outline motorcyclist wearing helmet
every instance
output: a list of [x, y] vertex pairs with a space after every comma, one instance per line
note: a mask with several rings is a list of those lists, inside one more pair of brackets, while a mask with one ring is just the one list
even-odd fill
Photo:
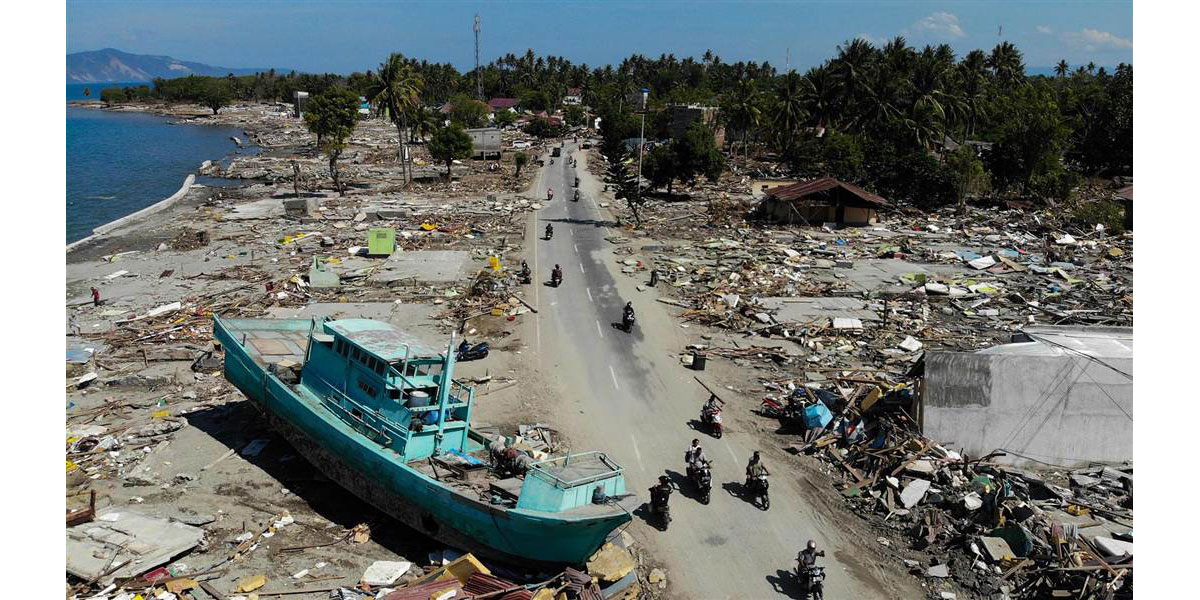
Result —
[[822, 557], [825, 555], [824, 551], [818, 551], [815, 540], [809, 540], [805, 548], [798, 553], [797, 560], [802, 569], [815, 565], [818, 556]]

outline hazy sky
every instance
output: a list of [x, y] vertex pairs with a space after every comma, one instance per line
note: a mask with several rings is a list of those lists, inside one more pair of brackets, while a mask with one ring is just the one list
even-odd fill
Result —
[[708, 2], [703, 0], [619, 2], [557, 0], [552, 2], [354, 1], [287, 2], [258, 0], [186, 2], [69, 0], [66, 9], [67, 53], [111, 47], [138, 54], [159, 54], [226, 67], [278, 67], [313, 72], [347, 72], [374, 68], [390, 52], [456, 65], [461, 71], [471, 69], [474, 59], [473, 14], [482, 18], [481, 61], [486, 63], [506, 53], [522, 54], [527, 48], [595, 66], [614, 63], [635, 52], [654, 57], [662, 53], [699, 57], [709, 47], [727, 63], [742, 60], [768, 61], [782, 71], [790, 47], [791, 67], [803, 70], [832, 56], [838, 43], [859, 36], [877, 43], [901, 34], [914, 46], [949, 42], [959, 55], [976, 48], [990, 49], [1002, 38], [1018, 45], [1029, 67], [1046, 67], [1063, 58], [1073, 65], [1092, 61], [1104, 67], [1132, 61], [1132, 2], [1120, 1], [963, 1], [959, 2], [877, 1]]

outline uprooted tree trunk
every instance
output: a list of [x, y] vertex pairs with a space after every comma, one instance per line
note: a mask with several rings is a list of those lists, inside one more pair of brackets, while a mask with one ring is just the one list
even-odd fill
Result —
[[333, 180], [334, 186], [340, 196], [344, 196], [344, 190], [341, 184], [339, 171], [337, 165], [337, 161], [341, 153], [339, 152], [329, 154], [329, 168], [331, 176]]

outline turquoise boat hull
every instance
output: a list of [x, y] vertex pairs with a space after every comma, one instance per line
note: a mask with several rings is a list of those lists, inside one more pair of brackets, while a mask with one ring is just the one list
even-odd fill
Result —
[[303, 386], [290, 387], [258, 363], [220, 318], [215, 318], [214, 337], [224, 346], [224, 375], [264, 413], [272, 427], [323, 474], [384, 513], [441, 542], [492, 559], [517, 564], [582, 564], [601, 546], [615, 529], [631, 520], [628, 510], [618, 506], [598, 506], [575, 514], [544, 512], [493, 505], [464, 495], [402, 462], [396, 452], [367, 438], [331, 412]]

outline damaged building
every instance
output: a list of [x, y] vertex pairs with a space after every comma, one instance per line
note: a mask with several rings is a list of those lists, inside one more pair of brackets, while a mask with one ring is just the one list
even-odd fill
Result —
[[823, 177], [814, 180], [768, 189], [765, 198], [758, 208], [758, 216], [777, 223], [819, 226], [826, 223], [833, 223], [839, 226], [863, 226], [877, 223], [879, 211], [889, 208], [889, 203], [883, 198], [852, 184], [840, 181], [831, 177]]
[[1132, 460], [1133, 407], [1132, 328], [1122, 327], [1032, 326], [1014, 335], [1013, 342], [974, 352], [931, 352], [925, 356], [925, 369], [919, 418], [924, 435], [977, 457], [997, 450], [1007, 454], [995, 460], [1015, 464], [1040, 463], [1070, 467], [1095, 462], [1117, 463]]

